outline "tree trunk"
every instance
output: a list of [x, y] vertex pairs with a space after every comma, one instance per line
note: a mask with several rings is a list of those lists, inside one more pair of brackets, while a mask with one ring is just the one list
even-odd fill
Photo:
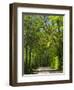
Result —
[[32, 49], [30, 47], [29, 52], [29, 69], [31, 69], [31, 55]]
[[25, 66], [25, 72], [27, 72], [27, 68], [28, 58], [28, 49], [26, 44], [26, 55]]

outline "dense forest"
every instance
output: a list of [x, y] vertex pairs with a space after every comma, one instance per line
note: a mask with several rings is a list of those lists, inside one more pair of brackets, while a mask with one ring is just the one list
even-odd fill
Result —
[[63, 16], [57, 15], [24, 15], [24, 19], [23, 17], [24, 21], [24, 74], [30, 74], [39, 73], [37, 72], [35, 71], [40, 67], [48, 67], [52, 69], [53, 70], [62, 71], [63, 69]]

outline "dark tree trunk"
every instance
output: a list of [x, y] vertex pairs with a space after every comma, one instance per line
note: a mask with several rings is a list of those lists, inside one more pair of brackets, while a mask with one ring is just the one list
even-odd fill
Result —
[[58, 27], [58, 31], [60, 34], [60, 21], [58, 19], [57, 23]]
[[26, 55], [25, 66], [25, 72], [27, 72], [27, 68], [28, 58], [28, 48], [26, 44]]
[[40, 68], [41, 66], [41, 57], [40, 59]]
[[31, 55], [32, 49], [30, 47], [29, 52], [29, 69], [31, 69]]
[[58, 69], [61, 70], [62, 70], [63, 63], [63, 59], [61, 54], [63, 51], [61, 49], [60, 45], [62, 44], [63, 46], [63, 43], [61, 43], [60, 38], [60, 22], [59, 19], [57, 23], [58, 27], [58, 31], [59, 35], [58, 34], [59, 42], [58, 40], [59, 46], [57, 51], [58, 51], [59, 64], [60, 64]]

